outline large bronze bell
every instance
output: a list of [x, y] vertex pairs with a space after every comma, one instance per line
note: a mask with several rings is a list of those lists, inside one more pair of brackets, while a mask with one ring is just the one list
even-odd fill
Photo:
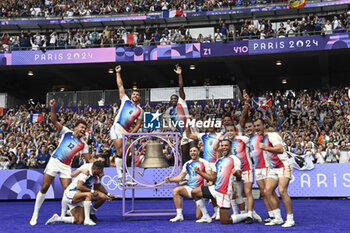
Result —
[[150, 142], [147, 143], [146, 148], [145, 158], [143, 162], [140, 166], [142, 168], [166, 168], [170, 166], [166, 163], [163, 153], [162, 145], [160, 142], [151, 139]]

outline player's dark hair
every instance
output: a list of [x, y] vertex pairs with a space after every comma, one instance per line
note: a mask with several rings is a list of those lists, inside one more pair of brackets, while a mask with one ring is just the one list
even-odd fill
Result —
[[225, 126], [225, 129], [226, 131], [227, 127], [233, 127], [236, 132], [237, 130], [237, 129], [235, 125], [234, 124], [230, 124]]
[[226, 142], [225, 141], [229, 142], [230, 146], [231, 145], [231, 141], [227, 138], [224, 138], [224, 139], [220, 141], [220, 144], [222, 144], [222, 142]]
[[264, 126], [265, 125], [267, 124], [265, 120], [260, 118], [256, 118], [258, 119], [255, 119], [255, 122], [260, 120]]
[[255, 122], [252, 120], [248, 120], [244, 123], [246, 124], [249, 123], [253, 124]]
[[74, 126], [74, 128], [78, 126], [80, 124], [82, 124], [86, 126], [87, 128], [87, 122], [81, 119], [79, 120], [78, 120]]
[[104, 162], [100, 161], [95, 161], [92, 166], [92, 168], [94, 168], [103, 169], [104, 167]]
[[170, 96], [172, 97], [171, 98], [174, 96], [175, 97], [178, 99], [179, 99], [179, 96], [175, 94], [174, 94]]
[[131, 92], [135, 92], [139, 93], [140, 96], [142, 96], [140, 90], [136, 89], [135, 89]]
[[101, 153], [99, 154], [98, 154], [94, 157], [98, 158], [96, 159], [101, 158], [106, 159], [108, 155], [109, 154], [105, 154]]
[[200, 151], [200, 147], [199, 149], [198, 145], [192, 144], [189, 149], [194, 148], [195, 148], [199, 151]]
[[226, 117], [230, 117], [228, 118], [232, 119], [232, 117], [231, 113], [227, 112], [226, 112], [223, 117], [223, 119]]

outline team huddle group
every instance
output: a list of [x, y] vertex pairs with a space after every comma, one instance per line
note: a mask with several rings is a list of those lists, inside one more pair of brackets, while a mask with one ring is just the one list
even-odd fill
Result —
[[[262, 222], [261, 218], [254, 210], [254, 199], [252, 193], [254, 174], [269, 215], [264, 221], [266, 225], [279, 225], [283, 223], [282, 227], [291, 227], [295, 225], [293, 217], [291, 198], [287, 195], [287, 190], [292, 173], [292, 168], [287, 155], [284, 151], [282, 139], [277, 133], [268, 131], [268, 127], [262, 119], [252, 120], [247, 119], [249, 108], [249, 96], [243, 91], [245, 106], [238, 125], [233, 124], [231, 116], [225, 116], [222, 120], [224, 127], [221, 133], [217, 133], [215, 127], [209, 127], [206, 133], [196, 133], [196, 129], [186, 128], [186, 124], [175, 124], [181, 121], [186, 122], [189, 115], [184, 93], [182, 71], [180, 66], [176, 65], [175, 71], [179, 79], [179, 96], [173, 94], [170, 100], [171, 106], [166, 112], [164, 116], [168, 121], [173, 121], [177, 131], [182, 135], [181, 143], [182, 159], [185, 163], [180, 174], [172, 178], [166, 177], [165, 182], [180, 182], [185, 180], [185, 184], [174, 189], [174, 199], [177, 215], [169, 221], [175, 222], [184, 220], [182, 212], [182, 197], [193, 198], [196, 203], [196, 218], [198, 223], [210, 223], [214, 218], [224, 224], [230, 224], [244, 221], [249, 224], [255, 221]], [[79, 120], [72, 131], [62, 125], [57, 119], [55, 111], [55, 100], [50, 100], [50, 115], [52, 122], [61, 136], [58, 147], [52, 154], [44, 173], [42, 188], [37, 195], [33, 214], [29, 224], [36, 226], [41, 206], [45, 199], [45, 195], [57, 173], [64, 189], [61, 205], [61, 215], [55, 214], [45, 223], [50, 224], [57, 222], [72, 223], [88, 225], [95, 225], [98, 220], [95, 213], [104, 202], [114, 199], [115, 195], [108, 193], [100, 182], [103, 175], [104, 159], [101, 155], [93, 159], [88, 152], [88, 146], [83, 139], [87, 126], [83, 120]], [[116, 66], [116, 79], [121, 101], [121, 106], [110, 131], [110, 135], [117, 153], [116, 164], [119, 185], [123, 182], [122, 139], [124, 133], [136, 133], [142, 125], [142, 109], [139, 104], [142, 95], [137, 90], [133, 91], [130, 99], [125, 93], [121, 73], [121, 66]], [[70, 165], [73, 158], [78, 152], [82, 152], [84, 156], [89, 162], [72, 173]], [[287, 219], [285, 223], [281, 216], [279, 199], [275, 191], [277, 186], [287, 214]], [[205, 199], [210, 199], [214, 207], [214, 216], [209, 216], [205, 203]], [[200, 149], [197, 144], [198, 139], [203, 142], [203, 158], [200, 158]], [[125, 185], [134, 185], [136, 184], [126, 179]], [[231, 205], [233, 210], [233, 215], [231, 215]], [[252, 159], [254, 163], [254, 173]]]

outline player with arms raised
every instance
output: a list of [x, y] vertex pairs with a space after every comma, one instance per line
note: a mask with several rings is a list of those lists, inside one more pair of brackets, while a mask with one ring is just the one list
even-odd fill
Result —
[[[113, 141], [113, 144], [116, 150], [116, 165], [119, 185], [123, 184], [123, 166], [122, 153], [123, 155], [122, 146], [123, 139], [122, 141], [123, 134], [128, 133], [136, 133], [142, 125], [142, 109], [140, 106], [141, 95], [139, 91], [133, 90], [131, 97], [131, 99], [126, 95], [121, 76], [121, 66], [119, 65], [115, 67], [116, 73], [116, 79], [119, 92], [119, 96], [121, 100], [121, 104], [113, 125], [110, 131], [110, 136]], [[130, 181], [126, 180], [126, 185], [137, 185]], [[136, 121], [135, 127], [131, 131], [131, 125]]]
[[64, 191], [72, 181], [71, 176], [71, 163], [74, 157], [78, 152], [82, 152], [85, 158], [89, 161], [91, 161], [91, 157], [89, 153], [88, 146], [83, 140], [82, 138], [85, 134], [87, 126], [86, 122], [82, 120], [77, 121], [72, 131], [58, 122], [55, 110], [56, 102], [54, 99], [50, 100], [50, 105], [51, 109], [50, 114], [52, 122], [61, 136], [58, 147], [56, 149], [52, 154], [44, 172], [43, 183], [41, 189], [38, 193], [36, 199], [34, 210], [30, 223], [30, 225], [36, 225], [39, 213], [41, 206], [45, 199], [46, 192], [47, 192], [56, 175], [59, 173], [60, 180]]

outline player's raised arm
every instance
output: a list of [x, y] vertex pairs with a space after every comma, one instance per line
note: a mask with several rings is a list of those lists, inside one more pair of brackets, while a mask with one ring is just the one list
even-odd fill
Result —
[[198, 138], [198, 134], [196, 133], [192, 133], [189, 126], [188, 128], [187, 126], [186, 131], [186, 136], [190, 139], [197, 140]]
[[123, 84], [123, 82], [121, 76], [121, 66], [119, 65], [115, 67], [116, 75], [116, 79], [119, 92], [120, 100], [125, 94], [125, 90]]
[[240, 119], [239, 123], [242, 128], [246, 127], [245, 126], [246, 121], [248, 117], [248, 113], [250, 105], [249, 104], [249, 98], [250, 100], [248, 93], [247, 95], [245, 88], [243, 91], [244, 106]]
[[185, 99], [185, 95], [183, 83], [182, 69], [180, 65], [179, 67], [179, 64], [176, 64], [176, 69], [174, 69], [175, 73], [179, 74], [178, 75], [179, 81], [179, 95], [183, 100]]
[[60, 132], [62, 131], [63, 125], [58, 122], [56, 113], [55, 109], [56, 103], [55, 99], [51, 99], [50, 102], [50, 109], [51, 107], [50, 115], [53, 125], [55, 126], [57, 131]]

